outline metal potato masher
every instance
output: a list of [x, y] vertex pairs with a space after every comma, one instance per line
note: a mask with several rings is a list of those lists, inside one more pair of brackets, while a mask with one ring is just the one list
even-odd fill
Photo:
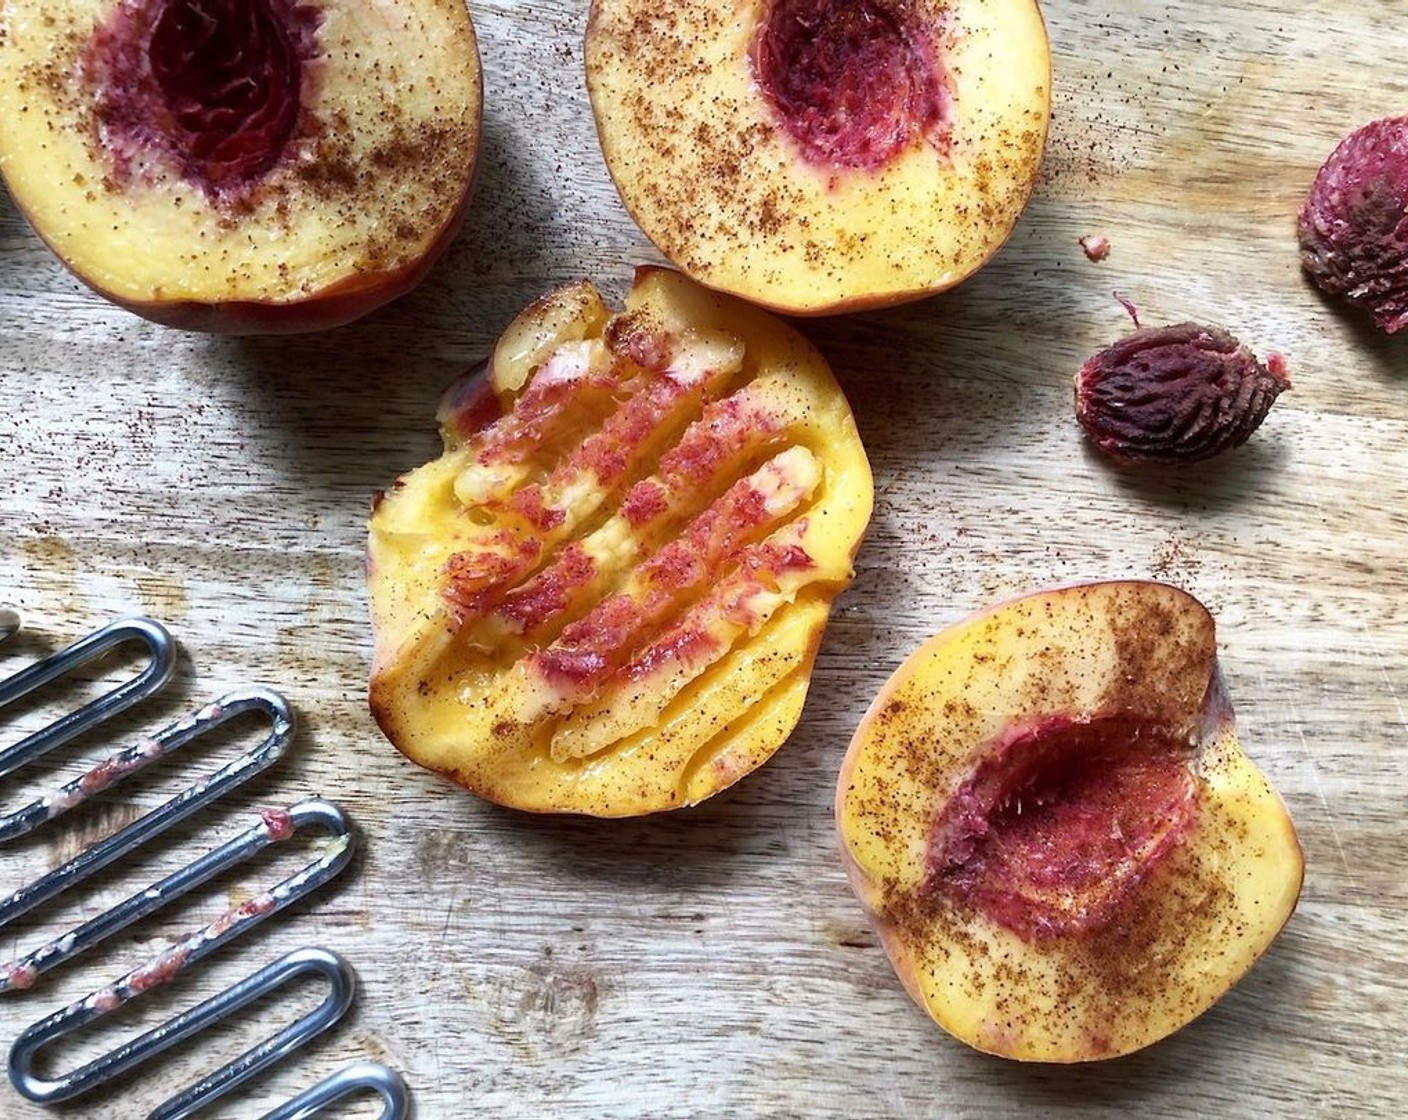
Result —
[[[24, 1029], [10, 1048], [8, 1067], [12, 1087], [31, 1101], [52, 1105], [80, 1096], [143, 1064], [260, 998], [306, 976], [325, 982], [327, 994], [312, 1010], [156, 1107], [147, 1120], [186, 1118], [289, 1055], [337, 1022], [353, 1004], [357, 977], [346, 960], [325, 948], [307, 947], [285, 954], [211, 998], [68, 1072], [44, 1078], [34, 1071], [51, 1046], [177, 975], [340, 874], [351, 860], [353, 836], [343, 812], [329, 801], [309, 800], [261, 812], [247, 830], [58, 937], [0, 965], [0, 994], [30, 988], [49, 970], [58, 967], [256, 853], [308, 829], [327, 834], [320, 854], [301, 869], [187, 935], [144, 964]], [[293, 739], [294, 717], [284, 697], [266, 688], [235, 689], [169, 726], [105, 757], [84, 773], [0, 817], [0, 845], [26, 835], [241, 714], [253, 713], [269, 724], [264, 740], [237, 759], [199, 778], [173, 797], [19, 889], [0, 897], [0, 929], [117, 861], [265, 770], [286, 752]], [[0, 780], [153, 695], [170, 680], [175, 666], [175, 643], [166, 628], [149, 618], [135, 617], [110, 624], [0, 680], [0, 720], [8, 706], [123, 647], [141, 646], [144, 665], [136, 674], [0, 751]], [[265, 1115], [264, 1120], [302, 1120], [355, 1093], [373, 1092], [383, 1101], [382, 1120], [403, 1120], [410, 1112], [409, 1090], [400, 1075], [382, 1063], [354, 1062]], [[20, 618], [14, 609], [0, 606], [0, 642], [19, 630]]]

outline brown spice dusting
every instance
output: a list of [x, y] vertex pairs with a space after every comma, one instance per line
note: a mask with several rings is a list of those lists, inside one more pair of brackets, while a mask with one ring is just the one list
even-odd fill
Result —
[[1191, 577], [1198, 573], [1202, 565], [1201, 559], [1189, 544], [1176, 537], [1171, 537], [1155, 549], [1150, 564], [1151, 573], [1158, 579], [1167, 579], [1173, 576]]
[[647, 311], [619, 313], [608, 320], [604, 332], [606, 345], [614, 354], [627, 358], [645, 370], [658, 371], [665, 369], [674, 353], [676, 341]]

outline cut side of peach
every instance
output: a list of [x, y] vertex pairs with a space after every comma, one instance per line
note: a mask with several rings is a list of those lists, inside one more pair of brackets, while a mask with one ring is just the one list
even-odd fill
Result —
[[1013, 600], [942, 631], [901, 664], [864, 717], [844, 761], [837, 789], [837, 824], [851, 881], [908, 992], [941, 1026], [972, 1047], [1009, 1058], [1063, 1063], [1112, 1057], [1149, 1045], [1192, 1021], [1235, 983], [1270, 945], [1294, 909], [1304, 873], [1300, 845], [1285, 806], [1241, 748], [1217, 663], [1213, 620], [1203, 606], [1182, 590], [1154, 582], [1126, 581], [1066, 587]]
[[649, 0], [592, 0], [585, 43], [587, 84], [606, 165], [628, 211], [665, 256], [699, 282], [785, 313], [808, 315], [892, 304], [947, 289], [980, 268], [1008, 238], [1029, 198], [1042, 160], [1050, 113], [1050, 55], [1044, 23], [1035, 0], [749, 0], [662, 4]]
[[327, 0], [60, 0], [0, 6], [0, 170], [17, 205], [43, 240], [80, 279], [118, 304], [161, 323], [189, 329], [251, 334], [320, 329], [348, 322], [412, 288], [449, 243], [468, 199], [479, 147], [482, 87], [476, 37], [464, 4], [422, 0], [393, 5]]
[[625, 817], [693, 804], [728, 786], [771, 756], [797, 722], [831, 601], [847, 584], [872, 505], [872, 479], [848, 404], [823, 359], [792, 329], [763, 312], [704, 289], [669, 269], [641, 268], [621, 313], [611, 314], [593, 285], [580, 282], [546, 296], [507, 327], [487, 365], [447, 394], [439, 415], [444, 456], [402, 477], [379, 499], [371, 519], [368, 568], [375, 650], [369, 701], [384, 733], [406, 755], [491, 800], [522, 809]]

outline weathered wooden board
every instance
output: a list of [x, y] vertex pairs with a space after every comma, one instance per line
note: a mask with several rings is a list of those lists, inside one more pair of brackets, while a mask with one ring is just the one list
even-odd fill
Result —
[[[1298, 273], [1292, 219], [1315, 169], [1344, 130], [1408, 104], [1401, 40], [1408, 3], [1054, 1], [1047, 12], [1056, 56], [1056, 120], [1041, 188], [1013, 239], [986, 271], [953, 293], [901, 309], [805, 324], [850, 391], [877, 475], [877, 515], [821, 653], [812, 698], [795, 737], [767, 768], [694, 812], [625, 823], [530, 819], [482, 804], [408, 765], [379, 738], [362, 702], [369, 647], [360, 569], [370, 493], [432, 453], [436, 394], [526, 302], [563, 280], [590, 275], [619, 299], [635, 262], [658, 259], [620, 207], [597, 150], [580, 68], [584, 2], [475, 0], [488, 86], [483, 178], [466, 229], [421, 289], [366, 321], [319, 337], [237, 341], [176, 334], [110, 309], [62, 271], [0, 195], [1, 593], [27, 612], [29, 636], [0, 645], [1, 670], [126, 611], [164, 618], [185, 645], [177, 689], [133, 724], [162, 720], [241, 681], [281, 686], [303, 717], [295, 754], [235, 803], [274, 804], [321, 792], [349, 809], [364, 841], [352, 878], [122, 1017], [128, 1033], [293, 945], [322, 942], [347, 954], [363, 977], [353, 1018], [218, 1115], [251, 1116], [353, 1056], [381, 1057], [405, 1071], [423, 1117], [902, 1116], [1395, 1116], [1408, 1107], [1408, 827], [1402, 823], [1408, 650], [1408, 340], [1383, 339], [1318, 299]], [[830, 810], [835, 769], [861, 710], [898, 660], [938, 626], [1009, 592], [1055, 581], [1128, 575], [1165, 577], [1200, 595], [1217, 613], [1225, 667], [1249, 748], [1291, 804], [1309, 859], [1304, 899], [1284, 935], [1246, 981], [1192, 1028], [1133, 1058], [1085, 1068], [1029, 1068], [985, 1058], [946, 1038], [907, 1002], [849, 892], [836, 857]], [[1214, 466], [1157, 478], [1116, 473], [1085, 450], [1069, 410], [1070, 377], [1084, 357], [1128, 326], [1112, 290], [1134, 299], [1147, 321], [1222, 321], [1258, 350], [1281, 349], [1295, 381], [1252, 444]], [[32, 994], [0, 1001], [0, 1038], [131, 966], [279, 873], [281, 864], [223, 882]], [[72, 1110], [74, 1116], [134, 1116], [256, 1035], [249, 1025], [234, 1027]], [[0, 886], [6, 890], [137, 811], [115, 796], [78, 823], [0, 853]], [[173, 845], [0, 937], [1, 957], [111, 902], [182, 852]], [[1076, 239], [1097, 231], [1112, 238], [1108, 262], [1088, 263]], [[147, 805], [178, 787], [170, 770], [138, 791]], [[205, 838], [239, 825], [233, 809], [202, 823]], [[41, 1115], [5, 1089], [0, 1115]]]

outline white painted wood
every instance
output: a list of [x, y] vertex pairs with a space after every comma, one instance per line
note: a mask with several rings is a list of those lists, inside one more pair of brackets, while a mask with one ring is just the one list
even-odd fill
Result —
[[[812, 700], [793, 740], [764, 770], [692, 813], [615, 824], [528, 818], [482, 804], [404, 762], [380, 739], [362, 703], [369, 646], [360, 569], [370, 493], [433, 452], [436, 395], [526, 302], [562, 281], [588, 274], [619, 299], [635, 262], [658, 259], [621, 209], [598, 154], [580, 70], [585, 3], [475, 0], [488, 83], [483, 176], [465, 230], [420, 290], [362, 323], [318, 337], [238, 341], [171, 333], [106, 306], [62, 270], [0, 195], [1, 596], [26, 610], [29, 636], [0, 646], [0, 669], [128, 610], [167, 620], [185, 644], [180, 685], [161, 716], [243, 680], [281, 685], [304, 717], [295, 755], [244, 800], [269, 805], [320, 792], [347, 806], [364, 840], [355, 879], [218, 958], [201, 978], [122, 1017], [128, 1031], [290, 946], [321, 941], [348, 954], [364, 978], [352, 1020], [220, 1116], [250, 1116], [353, 1057], [383, 1058], [406, 1072], [423, 1117], [974, 1117], [1391, 1116], [1408, 1109], [1408, 833], [1402, 823], [1408, 648], [1408, 339], [1386, 340], [1322, 302], [1298, 273], [1293, 217], [1315, 169], [1343, 131], [1408, 102], [1400, 41], [1408, 3], [1053, 1], [1048, 14], [1056, 56], [1056, 123], [1040, 191], [1010, 244], [983, 273], [953, 293], [900, 309], [804, 324], [850, 390], [877, 475], [877, 515], [819, 659]], [[836, 857], [830, 814], [835, 769], [860, 713], [886, 674], [933, 629], [1003, 594], [1059, 580], [1158, 575], [1188, 588], [1212, 606], [1246, 744], [1291, 804], [1309, 860], [1303, 903], [1284, 935], [1250, 977], [1199, 1023], [1129, 1060], [1082, 1068], [1029, 1068], [979, 1056], [941, 1034], [903, 995], [848, 890]], [[1295, 386], [1243, 451], [1182, 475], [1134, 476], [1112, 470], [1085, 450], [1070, 412], [1070, 378], [1083, 359], [1128, 326], [1112, 290], [1134, 299], [1147, 322], [1210, 319], [1287, 358]], [[228, 881], [27, 997], [0, 997], [0, 1038], [146, 956], [263, 880]], [[213, 1066], [254, 1035], [236, 1028], [70, 1113], [77, 1117], [138, 1116], [194, 1071]], [[1, 957], [109, 902], [180, 853], [172, 847], [0, 939]], [[65, 828], [0, 853], [0, 890], [72, 852], [81, 838]], [[113, 796], [82, 824], [87, 837], [132, 815]], [[1099, 231], [1114, 245], [1105, 264], [1088, 263], [1076, 241]], [[26, 1120], [42, 1114], [4, 1090], [0, 1115]], [[147, 803], [176, 787], [171, 773], [141, 790]]]

